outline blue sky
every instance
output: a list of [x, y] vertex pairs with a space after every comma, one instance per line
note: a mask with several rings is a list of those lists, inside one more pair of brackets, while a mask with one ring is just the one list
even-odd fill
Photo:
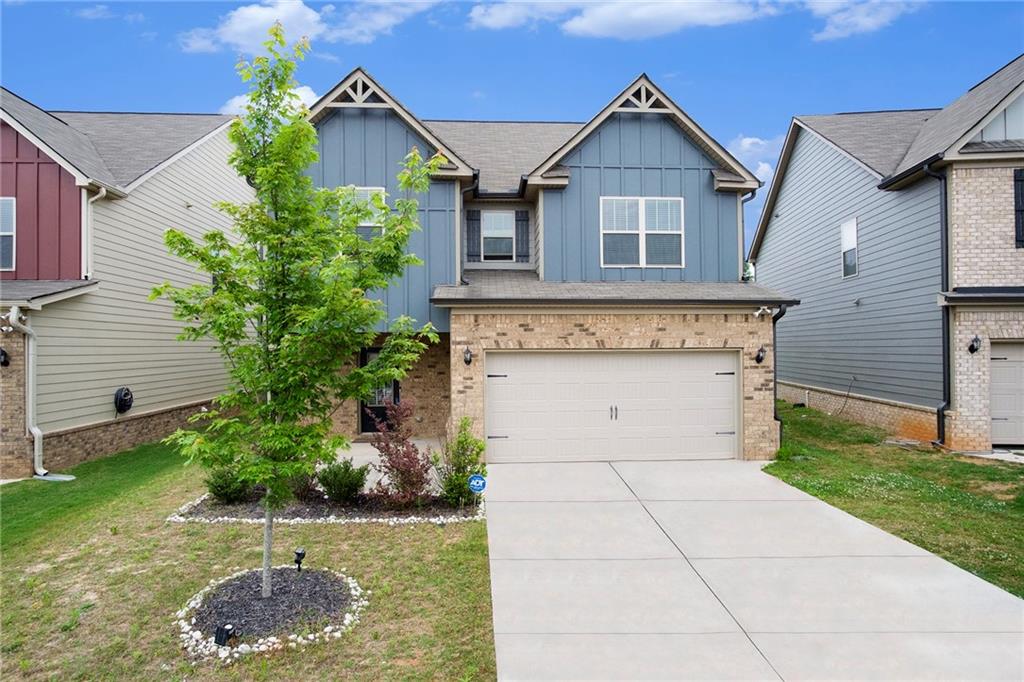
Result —
[[[846, 0], [806, 2], [473, 2], [336, 2], [332, 4], [279, 0], [259, 2], [31, 2], [4, 0], [0, 6], [0, 82], [46, 109], [212, 112], [220, 110], [244, 90], [232, 69], [239, 55], [256, 50], [269, 22], [280, 18], [290, 36], [310, 35], [315, 50], [297, 74], [307, 96], [323, 94], [355, 65], [362, 65], [420, 118], [587, 120], [640, 72], [645, 72], [700, 124], [764, 179], [769, 181], [789, 119], [796, 114], [942, 106], [1024, 51], [1024, 3], [891, 2], [879, 0]], [[748, 241], [759, 211], [762, 195], [748, 206]]]

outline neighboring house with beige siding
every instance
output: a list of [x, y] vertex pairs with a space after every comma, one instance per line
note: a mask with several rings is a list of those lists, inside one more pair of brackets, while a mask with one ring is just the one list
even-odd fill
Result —
[[[226, 132], [232, 117], [217, 115], [45, 112], [4, 89], [1, 102], [3, 113], [3, 203], [10, 209], [13, 237], [8, 262], [0, 262], [0, 311], [5, 316], [0, 341], [7, 364], [1, 367], [0, 478], [30, 475], [42, 468], [61, 468], [164, 436], [223, 389], [226, 376], [221, 360], [209, 344], [177, 342], [182, 323], [173, 319], [168, 301], [147, 299], [153, 286], [166, 280], [182, 286], [199, 280], [192, 267], [168, 254], [162, 236], [172, 226], [196, 236], [213, 229], [230, 227], [230, 220], [213, 207], [217, 201], [245, 202], [252, 196], [249, 188], [227, 163], [231, 147]], [[134, 397], [129, 410], [117, 412], [114, 394], [125, 387]], [[30, 343], [26, 328], [34, 334], [35, 382], [30, 378]], [[52, 210], [54, 187], [59, 196], [69, 198], [57, 213]], [[51, 264], [58, 250], [60, 267]]]
[[934, 439], [957, 450], [986, 450], [1000, 446], [1024, 447], [1024, 59], [1021, 55], [942, 109], [850, 113], [794, 117], [750, 253], [760, 283], [799, 295], [803, 304], [778, 326], [780, 396], [885, 427], [913, 438]]

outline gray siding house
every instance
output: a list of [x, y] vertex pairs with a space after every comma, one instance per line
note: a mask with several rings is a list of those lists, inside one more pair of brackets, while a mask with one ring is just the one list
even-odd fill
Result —
[[[464, 416], [487, 441], [489, 461], [713, 457], [771, 458], [778, 446], [779, 432], [774, 416], [774, 322], [796, 299], [742, 280], [742, 200], [760, 186], [759, 181], [648, 78], [640, 75], [587, 122], [420, 120], [362, 69], [355, 69], [310, 109], [310, 118], [319, 133], [320, 159], [310, 171], [316, 183], [326, 187], [353, 186], [362, 194], [397, 195], [394, 177], [410, 147], [448, 159], [420, 200], [422, 228], [408, 247], [424, 261], [379, 296], [391, 317], [405, 313], [442, 331], [440, 343], [430, 348], [403, 381], [379, 389], [367, 403], [339, 406], [336, 428], [356, 438], [374, 428], [365, 415], [387, 399], [415, 401], [417, 436], [442, 436]], [[376, 349], [368, 348], [360, 356], [364, 362]]]
[[794, 117], [749, 255], [759, 284], [780, 288], [800, 298], [803, 304], [778, 325], [780, 395], [920, 439], [935, 440], [958, 450], [986, 450], [995, 445], [1024, 445], [1024, 96], [1024, 57], [1019, 57], [944, 108]]

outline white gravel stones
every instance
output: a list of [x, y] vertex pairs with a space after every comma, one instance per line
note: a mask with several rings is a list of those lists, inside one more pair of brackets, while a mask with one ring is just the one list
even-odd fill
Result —
[[[202, 604], [206, 594], [221, 584], [250, 572], [257, 572], [262, 569], [245, 569], [212, 581], [189, 600], [185, 606], [175, 614], [175, 623], [179, 630], [179, 638], [183, 648], [191, 658], [198, 660], [214, 660], [229, 665], [243, 656], [274, 651], [287, 647], [296, 648], [297, 644], [304, 646], [339, 638], [358, 624], [362, 613], [368, 603], [369, 591], [364, 591], [354, 578], [347, 576], [342, 572], [330, 571], [335, 575], [344, 580], [348, 587], [351, 600], [350, 605], [342, 617], [342, 622], [328, 625], [321, 631], [304, 635], [288, 634], [285, 641], [275, 635], [259, 639], [255, 644], [243, 643], [235, 647], [216, 645], [213, 636], [206, 637], [194, 627], [195, 620], [191, 615]], [[276, 567], [290, 569], [289, 564]]]
[[[274, 523], [288, 525], [321, 524], [335, 524], [339, 525], [376, 523], [394, 526], [417, 524], [434, 524], [438, 525], [483, 520], [485, 516], [485, 507], [483, 503], [478, 506], [476, 514], [471, 516], [459, 515], [410, 516], [394, 517], [341, 517], [332, 515], [324, 517], [308, 518], [275, 518]], [[243, 518], [226, 516], [214, 518], [187, 516], [191, 511], [210, 496], [206, 493], [184, 505], [165, 520], [169, 522], [180, 523], [201, 523], [212, 524], [239, 523], [261, 525], [265, 522], [262, 518]]]

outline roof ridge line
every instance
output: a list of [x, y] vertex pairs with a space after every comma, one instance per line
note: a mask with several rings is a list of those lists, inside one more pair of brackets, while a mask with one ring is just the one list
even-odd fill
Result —
[[230, 114], [213, 113], [201, 112], [168, 112], [156, 111], [152, 112], [136, 111], [112, 111], [57, 109], [51, 110], [43, 110], [52, 115], [63, 114], [102, 114], [125, 115], [156, 115], [179, 116], [225, 116], [230, 117], [234, 115]]
[[425, 118], [420, 120], [427, 122], [450, 122], [483, 123], [506, 123], [529, 124], [555, 124], [582, 125], [586, 122], [578, 121], [533, 120], [490, 119], [464, 119], [442, 118]]
[[863, 110], [865, 111], [848, 111], [817, 114], [807, 114], [797, 115], [796, 118], [803, 118], [813, 116], [836, 116], [883, 113], [907, 113], [929, 111], [941, 111], [944, 107], [923, 107], [921, 108], [893, 109]]

